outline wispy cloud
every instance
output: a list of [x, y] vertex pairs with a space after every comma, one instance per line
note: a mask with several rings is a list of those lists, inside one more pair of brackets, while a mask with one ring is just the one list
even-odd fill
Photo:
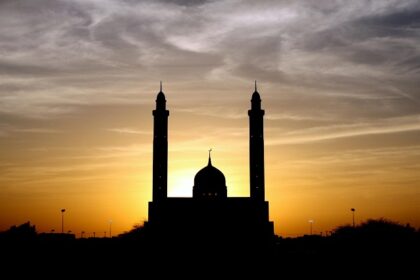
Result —
[[355, 137], [359, 136], [377, 134], [398, 133], [408, 131], [413, 131], [420, 130], [420, 115], [412, 115], [414, 116], [409, 116], [393, 118], [362, 123], [355, 123], [339, 125], [336, 124], [318, 127], [313, 127], [301, 130], [286, 132], [283, 131], [281, 135], [277, 135], [266, 142], [269, 145], [297, 144], [334, 139], [338, 138]]
[[131, 128], [125, 127], [123, 128], [111, 128], [106, 130], [108, 131], [123, 134], [137, 134], [146, 135], [150, 135], [153, 133], [150, 131], [145, 131]]
[[16, 128], [12, 130], [12, 131], [20, 133], [48, 133], [46, 134], [55, 133], [63, 133], [63, 131], [58, 130], [54, 129], [36, 128]]
[[229, 119], [243, 119], [248, 117], [246, 113], [247, 112], [242, 112], [234, 108], [231, 108], [231, 109], [227, 111], [225, 107], [217, 106], [194, 106], [191, 108], [177, 108], [175, 112], [190, 113], [196, 115], [212, 117], [216, 118]]
[[63, 130], [55, 129], [44, 128], [28, 127], [17, 127], [12, 125], [6, 124], [0, 124], [0, 136], [7, 136], [18, 133], [23, 134], [28, 134], [26, 133], [35, 134], [51, 134], [64, 133], [64, 131]]
[[[419, 59], [420, 55], [418, 34], [420, 7], [416, 0], [396, 1], [321, 1], [314, 3], [303, 1], [260, 1], [257, 5], [251, 1], [119, 1], [61, 1], [41, 0], [21, 2], [2, 0], [0, 12], [0, 51], [4, 54], [0, 62], [0, 112], [16, 115], [32, 116], [65, 114], [84, 104], [122, 104], [150, 100], [141, 92], [150, 92], [158, 79], [173, 81], [172, 86], [184, 92], [180, 95], [198, 101], [202, 97], [199, 93], [218, 81], [230, 82], [233, 88], [257, 78], [277, 91], [284, 89], [301, 90], [313, 93], [308, 103], [319, 102], [317, 96], [326, 92], [335, 93], [329, 96], [331, 102], [340, 101], [343, 96], [374, 98], [396, 95], [410, 100], [390, 102], [401, 111], [411, 107], [410, 101], [419, 101], [418, 87]], [[187, 88], [185, 82], [200, 81], [195, 89]], [[266, 97], [276, 98], [274, 92], [266, 93]], [[130, 94], [134, 86], [139, 94]]]

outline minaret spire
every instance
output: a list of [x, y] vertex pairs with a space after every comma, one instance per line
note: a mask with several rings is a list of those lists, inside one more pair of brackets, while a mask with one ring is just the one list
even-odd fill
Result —
[[212, 148], [211, 148], [208, 150], [209, 154], [208, 165], [211, 166], [211, 156]]
[[257, 91], [257, 82], [255, 79], [255, 91], [252, 95], [251, 104], [251, 110], [248, 111], [250, 128], [250, 136], [249, 140], [250, 146], [250, 190], [251, 198], [260, 201], [264, 201], [265, 197], [265, 190], [264, 167], [264, 148], [263, 117], [265, 112], [261, 108], [261, 99], [259, 94]]
[[166, 108], [166, 99], [164, 94], [162, 91], [162, 81], [160, 81], [160, 90], [157, 95], [156, 102], [156, 108], [153, 112], [154, 120], [153, 152], [153, 201], [159, 201], [163, 200], [167, 198], [167, 186], [168, 164], [168, 120], [169, 112]]

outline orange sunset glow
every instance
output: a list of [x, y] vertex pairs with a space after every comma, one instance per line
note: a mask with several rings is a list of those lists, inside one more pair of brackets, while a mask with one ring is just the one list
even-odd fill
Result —
[[76, 1], [1, 1], [0, 9], [0, 231], [28, 221], [35, 225], [38, 232], [60, 232], [63, 214], [65, 232], [107, 235], [112, 224], [112, 235], [117, 235], [148, 219], [148, 202], [152, 200], [153, 111], [161, 79], [169, 112], [168, 196], [191, 197], [195, 174], [208, 163], [208, 150], [212, 147], [212, 163], [225, 174], [228, 196], [249, 196], [249, 128], [248, 111], [256, 79], [264, 110], [265, 164], [265, 198], [270, 204], [270, 216], [276, 234], [282, 236], [300, 236], [310, 232], [325, 233], [339, 225], [352, 223], [353, 207], [356, 223], [372, 218], [385, 218], [420, 227], [420, 97], [419, 62], [420, 54], [419, 19], [412, 14], [420, 9], [417, 1], [289, 1]]

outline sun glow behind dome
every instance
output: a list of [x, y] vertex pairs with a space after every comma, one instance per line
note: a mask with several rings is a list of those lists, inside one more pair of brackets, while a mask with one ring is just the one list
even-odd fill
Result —
[[194, 176], [197, 170], [193, 169], [184, 169], [177, 167], [173, 172], [169, 171], [168, 180], [168, 197], [192, 197], [192, 189], [194, 182]]

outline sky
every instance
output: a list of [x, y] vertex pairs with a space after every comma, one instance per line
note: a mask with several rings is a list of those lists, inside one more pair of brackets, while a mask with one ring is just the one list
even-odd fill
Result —
[[340, 1], [336, 0], [304, 1], [231, 1], [71, 0], [0, 0], [0, 231], [29, 220], [40, 232], [61, 231], [61, 209], [66, 209], [63, 228], [74, 233], [101, 236], [112, 230], [113, 236], [147, 220], [147, 204], [152, 198], [152, 112], [161, 79], [169, 111], [169, 196], [191, 196], [194, 176], [207, 162], [207, 150], [212, 147], [212, 163], [225, 174], [229, 196], [249, 196], [248, 110], [256, 79], [265, 112], [265, 152], [266, 198], [270, 203], [270, 220], [274, 221], [276, 233], [282, 236], [297, 236], [309, 233], [311, 219], [314, 233], [330, 231], [336, 226], [353, 222], [351, 208], [355, 208], [356, 224], [370, 218], [382, 217], [420, 227], [420, 4], [417, 0]]

